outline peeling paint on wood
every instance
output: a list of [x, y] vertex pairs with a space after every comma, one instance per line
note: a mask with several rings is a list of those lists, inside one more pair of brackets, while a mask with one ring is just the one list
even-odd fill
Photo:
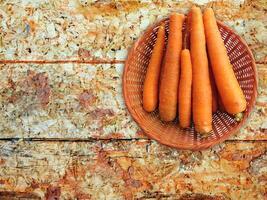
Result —
[[0, 199], [3, 200], [20, 200], [24, 199], [31, 200], [41, 200], [41, 198], [37, 195], [25, 192], [0, 192]]
[[228, 142], [208, 150], [195, 152], [187, 151], [178, 151], [147, 140], [130, 141], [118, 140], [107, 140], [92, 142], [45, 142], [41, 141], [27, 142], [0, 142], [0, 158], [4, 161], [0, 169], [0, 191], [25, 192], [36, 195], [40, 198], [58, 197], [60, 199], [146, 199], [150, 198], [183, 199], [197, 199], [201, 197], [211, 199], [263, 199], [266, 192], [267, 174], [266, 162], [267, 142]]
[[2, 48], [0, 52], [1, 59], [22, 59], [34, 60], [83, 59], [92, 59], [96, 58], [101, 59], [114, 58], [120, 60], [125, 58], [128, 50], [134, 42], [146, 28], [157, 20], [167, 16], [170, 12], [174, 11], [186, 13], [193, 3], [198, 4], [202, 7], [212, 6], [218, 18], [228, 24], [244, 38], [252, 49], [257, 61], [266, 63], [266, 55], [267, 49], [266, 45], [267, 40], [265, 32], [266, 32], [266, 2], [262, 1], [245, 0], [225, 1], [212, 1], [208, 0], [200, 1], [145, 1], [141, 2], [137, 1], [109, 1], [90, 3], [88, 1], [70, 0], [60, 0], [56, 2], [49, 0], [36, 3], [36, 1], [21, 1], [15, 0], [8, 3], [1, 2], [1, 23], [0, 27], [2, 39]]
[[46, 200], [58, 200], [60, 199], [61, 191], [60, 187], [57, 187], [49, 186], [47, 189], [45, 196]]
[[[80, 139], [141, 138], [146, 138], [137, 125], [133, 121], [126, 109], [124, 103], [121, 86], [123, 64], [100, 64], [96, 65], [84, 64], [55, 64], [47, 65], [25, 64], [6, 64], [0, 66], [0, 104], [1, 108], [0, 119], [0, 138], [45, 138]], [[267, 117], [267, 85], [264, 83], [267, 76], [265, 65], [259, 65], [259, 96], [255, 108], [250, 117], [246, 125], [237, 134], [230, 138], [236, 140], [267, 140], [267, 135], [263, 125]]]
[[[267, 91], [267, 62], [266, 13], [267, 5], [265, 0], [254, 1], [250, 0], [220, 1], [203, 0], [197, 1], [120, 1], [48, 0], [44, 1], [26, 0], [0, 1], [0, 150], [0, 200], [39, 199], [53, 200], [58, 199], [147, 199], [212, 200], [267, 199]], [[204, 151], [179, 151], [166, 147], [147, 139], [141, 129], [135, 124], [126, 110], [122, 96], [121, 83], [123, 64], [129, 48], [148, 26], [168, 15], [172, 11], [186, 13], [193, 4], [197, 4], [203, 8], [212, 6], [218, 18], [232, 28], [246, 40], [255, 57], [259, 78], [259, 93], [255, 108], [246, 125], [226, 142]]]

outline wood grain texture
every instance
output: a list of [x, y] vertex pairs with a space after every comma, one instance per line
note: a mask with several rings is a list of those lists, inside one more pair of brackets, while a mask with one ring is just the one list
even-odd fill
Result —
[[[266, 175], [267, 157], [267, 75], [266, 18], [266, 1], [260, 0], [212, 1], [208, 0], [192, 1], [98, 1], [94, 2], [78, 0], [39, 1], [31, 0], [2, 0], [0, 4], [0, 148], [0, 200], [39, 199], [173, 199], [188, 200], [211, 199], [217, 200], [240, 199], [257, 200], [267, 199], [267, 179]], [[212, 6], [218, 18], [230, 26], [247, 41], [255, 57], [259, 74], [259, 95], [255, 109], [247, 123], [240, 132], [222, 144], [203, 152], [177, 151], [150, 141], [132, 120], [125, 108], [121, 92], [121, 78], [124, 60], [130, 47], [149, 25], [175, 11], [186, 13], [193, 3], [203, 7]], [[16, 65], [19, 59], [25, 62]], [[113, 64], [115, 59], [120, 64]]]
[[[100, 64], [96, 65], [88, 64], [51, 64], [47, 65], [27, 64], [12, 64], [0, 65], [0, 129], [1, 133], [0, 138], [40, 138], [47, 139], [51, 138], [68, 139], [98, 139], [121, 138], [144, 138], [139, 127], [133, 121], [125, 107], [121, 89], [122, 75], [123, 64]], [[265, 65], [258, 65], [259, 73], [259, 96], [256, 106], [247, 123], [241, 131], [230, 139], [239, 140], [267, 140], [266, 128], [264, 124], [266, 122], [267, 112], [266, 108], [267, 100], [267, 86], [264, 81], [267, 78]]]
[[39, 1], [27, 1], [14, 0], [10, 1], [2, 1], [0, 4], [1, 9], [0, 40], [0, 59], [57, 60], [78, 59], [82, 60], [99, 59], [125, 59], [128, 49], [132, 46], [134, 42], [146, 28], [157, 20], [167, 16], [172, 11], [187, 13], [188, 9], [195, 3], [203, 7], [211, 6], [214, 8], [217, 18], [230, 26], [247, 41], [253, 52], [258, 63], [266, 63], [266, 57], [267, 49], [266, 45], [267, 40], [265, 36], [266, 26], [266, 2], [262, 1], [245, 0], [225, 1], [209, 1], [205, 0], [197, 1], [154, 1], [150, 0], [141, 2], [136, 0], [132, 1], [101, 1], [94, 3], [79, 0]]
[[266, 176], [267, 148], [267, 142], [229, 142], [201, 152], [177, 151], [147, 140], [127, 141], [118, 140], [116, 141], [72, 142], [45, 142], [41, 141], [29, 142], [18, 141], [0, 142], [0, 191], [11, 191], [18, 194], [30, 195], [41, 198], [47, 197], [51, 192], [63, 199], [119, 199], [146, 199], [150, 198], [167, 199], [180, 199], [184, 196], [205, 195], [210, 199], [264, 199], [267, 194], [266, 186], [267, 182]]

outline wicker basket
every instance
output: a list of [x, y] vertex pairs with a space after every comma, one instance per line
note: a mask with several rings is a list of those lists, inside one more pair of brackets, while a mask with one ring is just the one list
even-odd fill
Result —
[[[166, 22], [166, 32], [168, 33], [169, 29], [168, 24], [169, 19], [164, 19], [151, 27], [138, 39], [129, 53], [124, 69], [123, 80], [123, 92], [127, 108], [134, 119], [149, 137], [156, 140], [161, 143], [171, 147], [181, 149], [198, 150], [205, 149], [225, 140], [231, 135], [239, 130], [240, 128], [245, 122], [255, 103], [257, 92], [257, 75], [254, 58], [246, 43], [232, 30], [220, 22], [217, 22], [229, 56], [234, 69], [235, 74], [247, 100], [247, 108], [244, 114], [242, 121], [238, 122], [235, 121], [234, 117], [224, 112], [218, 111], [213, 114], [213, 131], [208, 137], [202, 138], [199, 134], [195, 132], [193, 124], [190, 129], [180, 129], [177, 119], [173, 122], [167, 123], [160, 121], [158, 110], [148, 114], [142, 107], [142, 100], [143, 84], [147, 68], [153, 47], [155, 43], [157, 31], [160, 24], [164, 21]], [[182, 29], [185, 30], [185, 23]]]

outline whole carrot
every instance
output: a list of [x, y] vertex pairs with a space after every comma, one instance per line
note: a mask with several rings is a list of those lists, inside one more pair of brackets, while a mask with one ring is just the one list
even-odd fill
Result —
[[210, 132], [212, 129], [212, 96], [209, 75], [208, 61], [207, 57], [205, 39], [204, 29], [201, 10], [197, 7], [193, 7], [191, 10], [191, 28], [190, 41], [192, 64], [192, 81], [193, 89], [193, 119], [196, 131], [204, 134]]
[[246, 102], [245, 97], [241, 88], [240, 87], [238, 82], [236, 78], [225, 47], [218, 28], [214, 14], [213, 10], [211, 8], [207, 8], [204, 13], [203, 20], [204, 18], [205, 33], [207, 41], [208, 53], [210, 58], [212, 69], [218, 90], [219, 93], [222, 99], [223, 104], [227, 112], [231, 114], [238, 114], [246, 109]]
[[178, 112], [179, 110], [179, 122], [181, 127], [183, 128], [187, 128], [190, 126], [191, 116], [191, 97], [192, 77], [192, 68], [190, 52], [188, 49], [183, 49], [181, 53], [181, 73], [179, 85], [179, 98], [178, 96], [179, 107]]
[[218, 109], [218, 98], [217, 89], [215, 83], [213, 74], [211, 68], [209, 68], [210, 78], [211, 87], [212, 93], [212, 112], [215, 113]]
[[179, 78], [180, 58], [180, 54], [182, 46], [182, 26], [185, 15], [174, 13], [170, 15], [169, 26], [169, 33], [167, 47], [165, 57], [165, 63], [163, 69], [161, 80], [159, 98], [159, 110], [160, 116], [163, 121], [171, 121], [175, 119], [177, 111], [178, 88]]
[[143, 105], [144, 109], [148, 112], [151, 112], [155, 110], [158, 104], [158, 89], [160, 74], [161, 68], [161, 64], [164, 50], [165, 38], [165, 30], [164, 25], [161, 25], [158, 29], [157, 37], [155, 45], [153, 49], [152, 53], [148, 67], [144, 83], [143, 98]]

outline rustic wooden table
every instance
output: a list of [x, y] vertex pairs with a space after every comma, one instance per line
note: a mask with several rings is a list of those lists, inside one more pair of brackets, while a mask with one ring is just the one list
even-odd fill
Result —
[[[235, 199], [258, 200], [267, 199], [267, 60], [267, 4], [266, 0], [200, 1], [117, 1], [113, 3], [109, 1], [48, 0], [44, 1], [30, 0], [1, 0], [0, 5], [0, 143], [0, 199], [155, 199]], [[259, 78], [258, 99], [254, 110], [246, 125], [236, 134], [223, 143], [205, 151], [180, 151], [163, 146], [154, 141], [149, 140], [131, 118], [124, 105], [121, 85], [123, 66], [128, 50], [148, 25], [174, 11], [186, 13], [194, 2], [203, 7], [212, 6], [218, 18], [230, 26], [247, 41], [255, 57]]]

